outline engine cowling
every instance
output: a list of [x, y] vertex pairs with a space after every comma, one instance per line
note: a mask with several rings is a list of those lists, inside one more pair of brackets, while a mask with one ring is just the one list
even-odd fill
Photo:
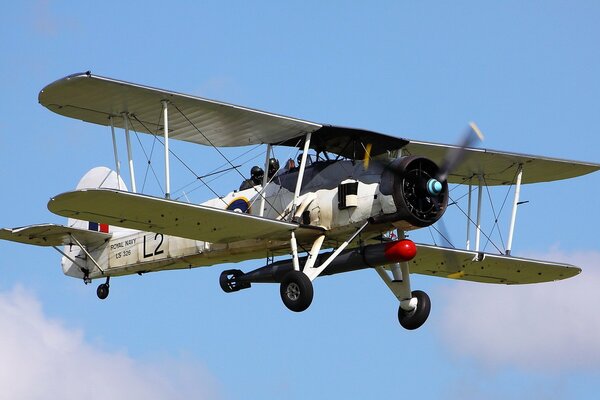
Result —
[[440, 169], [435, 163], [427, 158], [418, 156], [406, 156], [396, 159], [387, 165], [382, 175], [380, 190], [383, 195], [391, 195], [396, 209], [394, 213], [383, 217], [388, 221], [402, 221], [410, 225], [401, 227], [406, 229], [430, 226], [441, 218], [446, 209], [448, 201], [448, 186], [446, 181], [439, 182], [436, 178]]

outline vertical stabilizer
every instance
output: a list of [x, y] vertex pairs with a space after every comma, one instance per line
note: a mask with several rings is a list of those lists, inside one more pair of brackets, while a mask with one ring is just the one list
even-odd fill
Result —
[[[116, 172], [106, 167], [95, 167], [86, 173], [80, 180], [76, 187], [76, 190], [101, 188], [122, 190], [127, 192], [127, 188], [121, 177], [117, 176]], [[94, 221], [87, 221], [69, 218], [67, 225], [68, 227], [116, 235], [130, 233], [129, 229], [104, 224]], [[95, 266], [88, 264], [86, 255], [78, 246], [72, 245], [66, 245], [63, 250], [66, 254], [73, 259], [78, 260], [79, 265], [86, 264], [90, 269]], [[67, 275], [80, 278], [84, 276], [84, 272], [68, 258], [63, 256], [61, 264], [62, 264], [63, 272]], [[92, 255], [100, 259], [102, 254], [106, 251], [106, 243], [87, 249]]]
[[[127, 191], [127, 188], [122, 178], [117, 176], [116, 172], [106, 167], [95, 167], [86, 173], [80, 180], [76, 187], [76, 190], [103, 188]], [[94, 221], [84, 221], [68, 218], [68, 227], [97, 231], [105, 233], [111, 233], [126, 230], [126, 229], [98, 223]]]

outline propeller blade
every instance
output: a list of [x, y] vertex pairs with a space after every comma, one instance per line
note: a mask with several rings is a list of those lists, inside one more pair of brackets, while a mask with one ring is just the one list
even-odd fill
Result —
[[481, 131], [474, 122], [471, 122], [468, 128], [461, 139], [458, 146], [449, 150], [443, 162], [442, 163], [436, 179], [441, 182], [447, 180], [449, 174], [453, 172], [460, 164], [463, 161], [466, 154], [466, 149], [471, 146], [477, 141], [483, 141], [484, 137]]
[[368, 170], [370, 159], [370, 154], [372, 146], [371, 142], [365, 145], [365, 154], [363, 162], [364, 168], [366, 170]]

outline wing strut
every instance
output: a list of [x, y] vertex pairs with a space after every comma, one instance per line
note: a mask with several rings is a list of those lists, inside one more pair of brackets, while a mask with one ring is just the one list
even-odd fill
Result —
[[475, 252], [479, 252], [480, 248], [481, 226], [481, 219], [482, 197], [483, 193], [482, 188], [482, 182], [483, 180], [481, 175], [478, 175], [478, 191], [477, 208], [476, 227], [476, 231]]
[[168, 199], [170, 198], [170, 185], [169, 152], [169, 135], [168, 128], [169, 130], [168, 119], [168, 100], [162, 100], [163, 111], [164, 127], [164, 143], [165, 165], [165, 198]]
[[269, 176], [268, 176], [270, 156], [271, 154], [271, 144], [267, 144], [265, 160], [264, 168], [263, 173], [263, 177], [261, 191], [262, 192], [260, 201], [260, 205], [259, 216], [263, 217], [264, 215], [266, 195], [266, 187], [268, 183]]
[[300, 194], [303, 177], [307, 161], [308, 153], [310, 146], [311, 137], [312, 133], [308, 132], [306, 135], [303, 151], [296, 184], [291, 215], [293, 218], [297, 205], [297, 201]]
[[466, 238], [466, 250], [470, 250], [470, 238], [471, 220], [472, 198], [472, 183], [473, 182], [469, 181], [468, 190], [467, 211], [467, 217]]
[[510, 255], [512, 244], [514, 232], [515, 225], [516, 221], [517, 207], [519, 204], [520, 191], [522, 178], [523, 167], [521, 163], [518, 168], [514, 197], [512, 212], [511, 218], [508, 238], [506, 251], [506, 255]]
[[124, 126], [127, 150], [129, 171], [131, 184], [131, 188], [133, 193], [137, 193], [136, 180], [135, 181], [134, 166], [131, 145], [129, 127], [129, 117], [127, 113], [123, 112], [122, 114], [124, 122]]
[[116, 171], [117, 177], [117, 181], [118, 189], [121, 190], [120, 183], [120, 164], [118, 155], [118, 151], [115, 132], [113, 116], [109, 116], [111, 131], [113, 146], [113, 150], [114, 154]]

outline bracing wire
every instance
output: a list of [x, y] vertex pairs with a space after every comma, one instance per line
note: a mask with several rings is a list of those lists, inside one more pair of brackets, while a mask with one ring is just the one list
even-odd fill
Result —
[[[176, 154], [169, 148], [169, 154], [173, 155], [182, 165], [196, 177], [196, 179], [203, 183], [213, 194], [221, 200], [227, 205], [228, 205], [226, 201], [211, 187], [202, 179], [202, 177], [197, 174]], [[157, 141], [164, 146], [164, 144], [157, 134], [153, 134], [155, 141]], [[147, 128], [146, 125], [134, 116], [134, 118], [149, 132], [153, 132]], [[160, 124], [160, 118], [159, 121]], [[149, 163], [150, 165], [150, 160]], [[162, 186], [161, 189], [162, 191]]]

